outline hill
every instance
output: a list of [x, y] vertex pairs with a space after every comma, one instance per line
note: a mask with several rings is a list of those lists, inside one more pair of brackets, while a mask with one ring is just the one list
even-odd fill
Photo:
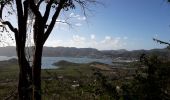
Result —
[[162, 58], [170, 58], [170, 50], [166, 48], [162, 49], [158, 49], [144, 50], [134, 50], [130, 51], [124, 50], [120, 49], [122, 50], [105, 50], [101, 51], [104, 55], [110, 57], [114, 58], [121, 57], [125, 59], [128, 58], [140, 58], [138, 57], [142, 54], [155, 55], [156, 55]]
[[[98, 58], [102, 58], [109, 57], [114, 58], [121, 57], [122, 59], [137, 58], [142, 54], [152, 54], [159, 55], [161, 57], [166, 57], [170, 58], [170, 50], [166, 48], [164, 49], [159, 49], [143, 50], [135, 50], [129, 51], [124, 49], [116, 50], [100, 50], [102, 51], [92, 48], [83, 48], [67, 47], [44, 47], [43, 54], [43, 56], [48, 57], [83, 57]], [[7, 47], [0, 47], [0, 56], [16, 56], [16, 54], [15, 47], [9, 46]]]
[[43, 54], [43, 56], [58, 57], [85, 57], [96, 58], [100, 58], [104, 56], [102, 52], [96, 49], [90, 48], [83, 48], [67, 47], [54, 47], [56, 48], [52, 47], [44, 47]]

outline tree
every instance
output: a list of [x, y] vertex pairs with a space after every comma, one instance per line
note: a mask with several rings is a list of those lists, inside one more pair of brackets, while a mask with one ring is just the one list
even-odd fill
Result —
[[[96, 4], [96, 0], [0, 0], [0, 22], [2, 23], [1, 27], [3, 32], [6, 31], [8, 32], [8, 28], [14, 33], [16, 46], [16, 50], [18, 59], [19, 67], [19, 81], [18, 86], [19, 100], [31, 100], [29, 99], [37, 100], [41, 100], [41, 62], [42, 56], [43, 46], [46, 41], [51, 33], [58, 18], [62, 10], [67, 11], [71, 9], [75, 9], [79, 4], [83, 10], [88, 9], [88, 5], [92, 3]], [[32, 64], [29, 63], [27, 58], [26, 57], [26, 53], [25, 51], [28, 32], [28, 28], [31, 28], [35, 47], [35, 49], [33, 53], [33, 60]], [[8, 13], [11, 14], [13, 13], [8, 10], [4, 10], [5, 6], [11, 8], [17, 15], [17, 27], [14, 27], [11, 21], [4, 19], [4, 14]], [[26, 23], [30, 20], [34, 20], [31, 25], [33, 26], [29, 27], [28, 27], [28, 23]], [[45, 6], [44, 12], [43, 14], [40, 10], [40, 6]], [[49, 20], [51, 15], [53, 20]], [[53, 11], [50, 9], [54, 9]], [[50, 22], [49, 24], [46, 22]]]
[[156, 55], [152, 55], [148, 56], [149, 55], [142, 54], [140, 58], [140, 62], [136, 71], [136, 75], [135, 75], [133, 80], [131, 82], [124, 84], [122, 88], [124, 93], [124, 97], [125, 99], [136, 100], [156, 100], [154, 99], [161, 100], [170, 100], [169, 87], [170, 78], [169, 77], [170, 73], [170, 69], [169, 65], [170, 63], [167, 59], [167, 61], [161, 59], [157, 56]]

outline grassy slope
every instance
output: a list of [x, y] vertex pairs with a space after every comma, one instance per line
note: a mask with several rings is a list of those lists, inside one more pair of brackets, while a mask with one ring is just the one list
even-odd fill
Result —
[[10, 95], [9, 94], [13, 93], [17, 88], [18, 72], [18, 66], [15, 64], [5, 64], [1, 62], [0, 65], [1, 63], [0, 70], [0, 100], [2, 100], [6, 97]]
[[[92, 100], [96, 99], [107, 100], [111, 98], [110, 94], [106, 93], [106, 90], [102, 87], [101, 83], [97, 79], [95, 75], [93, 74], [99, 71], [108, 77], [108, 78], [113, 85], [121, 83], [117, 79], [113, 70], [107, 66], [98, 63], [84, 64], [78, 64], [66, 62], [63, 61], [57, 64], [62, 67], [58, 68], [60, 69], [54, 69], [42, 70], [42, 92], [43, 100], [57, 100], [55, 99], [64, 100]], [[17, 90], [18, 72], [18, 68], [17, 64], [11, 63], [12, 64], [7, 63], [9, 64], [4, 64], [0, 66], [0, 100], [12, 93], [16, 88]], [[74, 85], [79, 85], [78, 87], [74, 87]], [[112, 77], [110, 76], [114, 76], [114, 78]]]

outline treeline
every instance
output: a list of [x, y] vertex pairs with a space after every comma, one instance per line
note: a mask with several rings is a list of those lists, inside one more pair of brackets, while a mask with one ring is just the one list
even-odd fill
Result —
[[157, 56], [153, 55], [148, 55], [142, 54], [140, 57], [140, 61], [134, 64], [135, 67], [137, 67], [136, 72], [130, 79], [120, 79], [112, 81], [112, 79], [108, 79], [110, 78], [105, 76], [100, 72], [99, 71], [95, 74], [97, 75], [103, 89], [104, 88], [105, 89], [105, 93], [109, 93], [110, 97], [114, 100], [170, 100], [170, 63], [169, 59], [165, 60], [166, 59], [163, 60]]
[[130, 82], [125, 82], [122, 86], [123, 94], [123, 98], [124, 96], [125, 100], [170, 100], [170, 65], [170, 61], [166, 60], [159, 59], [157, 56], [150, 56], [142, 55], [140, 59], [139, 65], [133, 80]]

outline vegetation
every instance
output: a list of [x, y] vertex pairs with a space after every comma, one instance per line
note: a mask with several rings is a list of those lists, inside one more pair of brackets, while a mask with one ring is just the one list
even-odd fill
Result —
[[[117, 73], [116, 73], [117, 69], [113, 69], [107, 65], [99, 63], [93, 62], [95, 63], [85, 64], [77, 64], [75, 63], [71, 64], [70, 62], [62, 61], [60, 63], [59, 61], [60, 68], [58, 69], [54, 69], [42, 70], [42, 98], [45, 100], [53, 100], [57, 99], [64, 100], [76, 100], [74, 99], [87, 100], [102, 99], [104, 100], [117, 98], [116, 85], [120, 83], [119, 77], [125, 77], [121, 75], [126, 72], [124, 71], [126, 70], [121, 70]], [[1, 68], [0, 73], [1, 77], [0, 90], [0, 99], [8, 98], [13, 99], [17, 99], [17, 91], [13, 91], [16, 90], [17, 86], [18, 76], [15, 75], [18, 73], [18, 68], [16, 64], [12, 63], [11, 64], [5, 65], [3, 66], [5, 67], [0, 67]], [[118, 74], [121, 76], [115, 76], [115, 74]], [[9, 94], [13, 96], [9, 97]], [[9, 80], [11, 81], [6, 81]]]
[[[67, 11], [71, 9], [75, 9], [79, 4], [84, 11], [85, 8], [90, 9], [86, 6], [92, 3], [96, 3], [96, 0], [0, 0], [0, 19], [2, 32], [10, 33], [8, 29], [14, 34], [16, 46], [16, 52], [18, 59], [18, 66], [15, 60], [1, 62], [0, 71], [0, 99], [4, 99], [35, 100], [41, 100], [41, 96], [45, 100], [53, 99], [72, 100], [78, 99], [91, 100], [97, 99], [109, 100], [107, 99], [116, 100], [158, 100], [170, 100], [170, 61], [165, 59], [163, 60], [156, 56], [146, 56], [143, 54], [140, 58], [140, 62], [130, 63], [129, 62], [125, 63], [120, 62], [121, 66], [118, 68], [114, 68], [108, 65], [94, 62], [89, 64], [79, 64], [62, 61], [56, 64], [62, 66], [58, 69], [48, 70], [41, 70], [41, 65], [43, 46], [46, 41], [51, 33], [58, 18], [60, 13], [62, 10]], [[34, 48], [31, 56], [34, 60], [30, 64], [27, 55], [30, 55], [25, 52], [26, 48], [27, 35], [32, 32], [33, 39], [34, 43]], [[11, 15], [15, 13], [17, 14], [17, 26], [13, 26], [13, 21], [7, 20], [6, 15]], [[170, 45], [169, 43], [156, 39], [153, 40], [158, 42], [158, 43]], [[41, 4], [43, 4], [43, 1], [46, 8], [40, 11]], [[104, 52], [108, 55], [110, 55], [110, 52], [106, 51]], [[54, 12], [50, 13], [52, 8]], [[132, 54], [135, 56], [137, 54]], [[31, 23], [27, 22], [31, 21]], [[129, 56], [126, 52], [127, 56]]]
[[137, 70], [133, 80], [129, 83], [124, 83], [123, 87], [122, 87], [124, 91], [124, 98], [128, 98], [131, 100], [156, 100], [154, 99], [163, 100], [169, 100], [170, 98], [170, 84], [169, 86], [170, 80], [169, 76], [170, 74], [170, 62], [168, 61], [164, 61], [160, 60], [157, 56], [148, 56], [150, 57], [143, 56], [141, 59], [141, 63]]
[[[89, 4], [96, 3], [96, 1], [94, 0], [0, 0], [0, 21], [2, 25], [0, 25], [1, 29], [2, 27], [1, 33], [10, 33], [10, 32], [14, 33], [15, 42], [16, 46], [16, 53], [18, 58], [19, 70], [18, 92], [19, 96], [19, 100], [31, 100], [29, 99], [41, 100], [41, 65], [43, 46], [46, 41], [51, 33], [62, 10], [63, 11], [68, 11], [71, 9], [75, 9], [78, 5], [81, 6], [84, 11], [86, 11], [85, 10]], [[34, 44], [33, 42], [34, 48], [32, 51], [32, 55], [25, 52], [26, 50], [26, 42], [29, 40], [27, 36], [31, 34], [33, 38]], [[16, 19], [12, 21], [7, 18], [4, 17], [15, 14], [17, 15]], [[30, 58], [26, 56], [31, 56], [33, 59], [32, 64], [29, 63]], [[41, 5], [45, 6], [45, 8], [41, 9]], [[9, 38], [10, 37], [14, 40], [11, 36], [11, 34], [9, 34]], [[18, 26], [13, 26], [15, 24]]]
[[[73, 63], [65, 61], [61, 61], [54, 64], [61, 67], [57, 69], [46, 69], [42, 70], [42, 98], [45, 100], [53, 100], [57, 99], [64, 100], [73, 100], [77, 99], [82, 100], [100, 100], [98, 99], [105, 100], [153, 100], [157, 99], [162, 100], [170, 100], [170, 77], [169, 79], [170, 71], [170, 63], [168, 59], [163, 61], [156, 56], [148, 56], [144, 55], [140, 57], [140, 62], [128, 63], [130, 64], [125, 63], [125, 66], [114, 68], [108, 65], [100, 63], [95, 62], [87, 64], [81, 64]], [[13, 99], [17, 99], [17, 86], [18, 76], [16, 76], [18, 72], [18, 68], [15, 61], [15, 64], [13, 60], [9, 63], [5, 63], [1, 65], [0, 76], [0, 99], [8, 98]]]

